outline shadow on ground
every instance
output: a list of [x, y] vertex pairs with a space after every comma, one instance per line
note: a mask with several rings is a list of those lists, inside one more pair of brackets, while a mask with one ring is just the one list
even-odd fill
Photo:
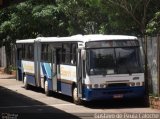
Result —
[[16, 93], [18, 92], [12, 91], [10, 90], [0, 86], [0, 117], [7, 119], [6, 118], [5, 116], [17, 116], [18, 114], [18, 119], [50, 119], [54, 118], [61, 119], [59, 118], [66, 119], [66, 118], [73, 119], [78, 119], [80, 118], [76, 116], [65, 112], [61, 110], [55, 108], [47, 105], [41, 102], [40, 102], [28, 97], [21, 94]]
[[[72, 97], [58, 93], [54, 92], [51, 92], [51, 93], [50, 97], [54, 97], [54, 98], [63, 100], [69, 102], [73, 102]], [[31, 90], [35, 92], [42, 93], [44, 94], [44, 89], [32, 86], [29, 86], [29, 90]], [[24, 88], [23, 85], [22, 88]]]
[[146, 108], [146, 107], [143, 103], [143, 102], [138, 99], [121, 99], [119, 100], [108, 100], [96, 101], [88, 102], [84, 102], [84, 105], [89, 108], [96, 109], [120, 109], [135, 108]]
[[[83, 102], [83, 106], [94, 109], [116, 109], [131, 108], [142, 108], [145, 107], [143, 108], [147, 107], [145, 105], [144, 107], [143, 100], [135, 99], [118, 99], [120, 100], [116, 99], [118, 100], [102, 100], [87, 102]], [[69, 96], [64, 95], [52, 92], [51, 97], [52, 97], [63, 100], [70, 102], [73, 102], [71, 97]], [[30, 90], [37, 92], [45, 93], [44, 92], [44, 90], [39, 88], [30, 86]]]

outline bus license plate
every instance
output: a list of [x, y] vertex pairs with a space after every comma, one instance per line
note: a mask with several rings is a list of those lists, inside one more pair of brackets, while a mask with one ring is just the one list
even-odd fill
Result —
[[123, 94], [116, 94], [112, 96], [114, 97], [113, 98], [117, 99], [118, 98], [123, 98]]

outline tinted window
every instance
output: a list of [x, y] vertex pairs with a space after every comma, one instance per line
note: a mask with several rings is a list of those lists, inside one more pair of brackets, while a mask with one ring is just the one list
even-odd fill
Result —
[[41, 60], [44, 61], [51, 62], [51, 58], [52, 56], [51, 51], [51, 47], [50, 49], [49, 44], [42, 44], [41, 49]]

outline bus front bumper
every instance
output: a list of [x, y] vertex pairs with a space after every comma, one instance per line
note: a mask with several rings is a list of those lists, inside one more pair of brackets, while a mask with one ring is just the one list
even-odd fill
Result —
[[84, 88], [83, 95], [85, 100], [88, 101], [97, 100], [112, 99], [123, 98], [121, 99], [130, 98], [141, 98], [145, 96], [145, 88], [142, 86], [137, 86], [135, 87], [122, 87], [124, 88], [120, 87], [112, 88], [91, 89]]

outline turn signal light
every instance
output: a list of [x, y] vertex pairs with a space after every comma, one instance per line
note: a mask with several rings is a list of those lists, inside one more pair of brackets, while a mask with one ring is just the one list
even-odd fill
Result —
[[100, 84], [100, 88], [105, 88], [106, 87], [105, 84]]
[[136, 86], [140, 86], [140, 82], [136, 82]]
[[98, 88], [98, 84], [94, 84], [94, 88]]
[[132, 82], [131, 81], [130, 86], [135, 86], [135, 84], [136, 83]]

